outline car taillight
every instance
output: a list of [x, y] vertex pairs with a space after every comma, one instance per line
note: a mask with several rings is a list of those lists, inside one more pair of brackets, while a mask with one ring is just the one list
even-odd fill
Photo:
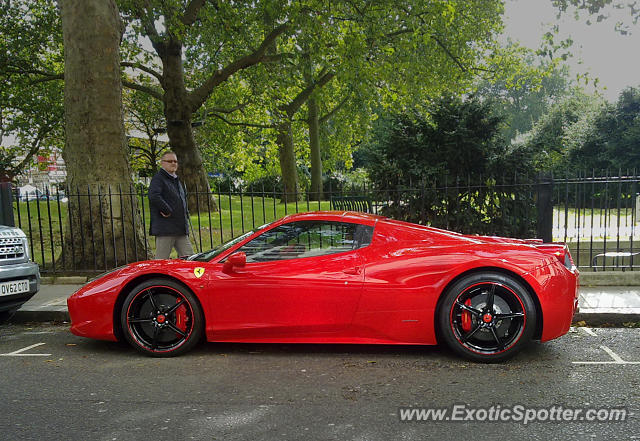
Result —
[[567, 249], [567, 253], [565, 254], [564, 265], [569, 269], [570, 269], [574, 266], [572, 258], [569, 251]]
[[543, 243], [545, 244], [534, 245], [537, 249], [549, 255], [555, 256], [561, 264], [562, 264], [568, 269], [572, 271], [575, 269], [575, 265], [567, 245], [559, 243]]
[[567, 269], [571, 269], [574, 267], [574, 263], [571, 255], [569, 250], [567, 246], [566, 246], [561, 250], [559, 250], [553, 253], [557, 258]]

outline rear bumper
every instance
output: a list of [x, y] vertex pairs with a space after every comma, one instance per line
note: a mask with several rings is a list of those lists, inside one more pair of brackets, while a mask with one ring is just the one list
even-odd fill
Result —
[[29, 279], [29, 291], [25, 293], [16, 294], [8, 296], [0, 296], [0, 312], [5, 311], [9, 311], [17, 309], [39, 291], [40, 283], [40, 277], [39, 268], [37, 264], [33, 262], [27, 262], [18, 264], [4, 265], [0, 266], [0, 282], [5, 282], [14, 280]]
[[533, 286], [538, 296], [542, 314], [542, 326], [541, 341], [547, 341], [562, 336], [569, 331], [574, 315], [577, 311], [578, 304], [579, 273], [576, 269], [570, 270], [558, 262], [536, 269], [529, 274]]

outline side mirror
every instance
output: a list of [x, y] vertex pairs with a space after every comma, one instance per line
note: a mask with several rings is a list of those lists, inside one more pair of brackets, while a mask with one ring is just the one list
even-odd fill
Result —
[[234, 267], [244, 267], [246, 263], [246, 254], [243, 252], [238, 252], [229, 256], [223, 265], [223, 272], [228, 273], [232, 272]]

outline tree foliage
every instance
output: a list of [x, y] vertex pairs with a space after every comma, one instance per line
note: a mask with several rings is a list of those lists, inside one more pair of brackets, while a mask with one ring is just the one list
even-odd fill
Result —
[[[205, 107], [204, 115], [213, 114], [233, 124], [243, 123], [250, 127], [262, 126], [278, 145], [279, 161], [288, 187], [296, 187], [297, 158], [312, 156], [304, 153], [314, 128], [307, 136], [299, 136], [310, 129], [296, 122], [308, 120], [305, 105], [310, 98], [321, 105], [320, 119], [343, 101], [324, 103], [324, 94], [319, 90], [338, 82], [342, 83], [336, 90], [348, 91], [346, 95], [362, 101], [356, 105], [343, 106], [343, 111], [366, 109], [365, 99], [389, 103], [413, 100], [446, 86], [460, 89], [469, 83], [499, 29], [503, 3], [496, 1], [387, 1], [367, 3], [308, 1], [289, 3], [279, 1], [221, 4], [200, 1], [180, 2], [123, 0], [119, 3], [125, 11], [130, 24], [126, 40], [130, 48], [128, 64], [156, 78], [159, 88], [138, 88], [162, 99], [172, 147], [185, 154], [183, 173], [187, 173], [202, 160], [196, 157], [190, 159], [186, 152], [196, 148], [189, 125], [193, 114]], [[249, 112], [231, 114], [230, 110], [247, 110], [251, 102], [261, 102], [263, 115]], [[141, 34], [151, 39], [155, 53], [145, 52], [138, 43]], [[250, 92], [230, 101], [229, 87], [235, 92]], [[153, 66], [154, 56], [160, 57], [159, 65]], [[303, 146], [296, 147], [296, 139], [303, 140]], [[349, 132], [333, 130], [333, 135]]]
[[[445, 97], [432, 102], [427, 116], [417, 112], [397, 114], [382, 118], [376, 125], [373, 137], [364, 148], [365, 163], [371, 179], [382, 195], [387, 195], [389, 202], [384, 209], [385, 213], [394, 217], [459, 231], [509, 234], [513, 236], [527, 236], [533, 233], [534, 214], [529, 212], [531, 205], [526, 192], [517, 193], [518, 203], [514, 198], [517, 191], [512, 185], [517, 174], [523, 174], [528, 164], [520, 162], [521, 157], [510, 152], [500, 134], [501, 117], [493, 102], [473, 97], [464, 100], [453, 97]], [[449, 187], [444, 192], [446, 197], [442, 199], [443, 187]]]
[[160, 141], [160, 136], [167, 132], [161, 103], [144, 93], [134, 89], [123, 90], [123, 102], [125, 110], [125, 128], [128, 134], [127, 138], [130, 158], [132, 169], [141, 176], [151, 177], [157, 172], [159, 160], [163, 151], [167, 149], [166, 142]]
[[640, 88], [627, 88], [620, 95], [616, 103], [601, 106], [596, 114], [591, 117], [588, 126], [568, 127], [565, 135], [570, 141], [567, 161], [572, 168], [583, 170], [608, 170], [613, 173], [635, 171], [640, 170]]
[[368, 160], [366, 167], [373, 182], [383, 185], [387, 184], [409, 186], [425, 180], [429, 181], [444, 175], [477, 178], [495, 171], [496, 160], [505, 153], [505, 147], [499, 130], [502, 120], [491, 102], [472, 97], [465, 100], [451, 96], [446, 96], [433, 102], [429, 107], [429, 112], [427, 116], [415, 111], [392, 115], [381, 118], [375, 126], [372, 138], [364, 148]]
[[616, 103], [610, 104], [598, 96], [587, 95], [577, 90], [552, 106], [523, 138], [516, 148], [522, 151], [525, 156], [532, 158], [534, 170], [549, 172], [559, 175], [580, 173], [613, 173], [640, 170], [640, 88], [627, 88], [620, 95]]
[[502, 133], [507, 142], [513, 142], [521, 135], [530, 131], [535, 123], [547, 112], [554, 102], [571, 93], [574, 86], [569, 76], [568, 68], [557, 63], [541, 59], [530, 52], [525, 51], [521, 54], [524, 66], [505, 78], [494, 78], [482, 81], [478, 84], [477, 91], [478, 95], [494, 100], [501, 109], [504, 119]]
[[62, 36], [57, 8], [53, 2], [42, 0], [30, 2], [1, 2], [0, 7], [0, 140], [2, 147], [0, 154], [0, 160], [7, 165], [4, 169], [5, 179], [12, 179], [31, 165], [31, 158], [38, 153], [45, 155], [52, 150], [61, 148], [64, 141], [63, 98], [63, 87], [60, 81], [47, 81], [61, 78], [63, 69], [62, 50]]
[[571, 152], [577, 150], [585, 141], [593, 136], [594, 131], [593, 122], [605, 105], [604, 100], [596, 96], [588, 95], [575, 88], [572, 93], [553, 104], [549, 109], [523, 137], [517, 144], [515, 148], [520, 150], [524, 155], [530, 158], [534, 171], [558, 174], [564, 174], [569, 167], [577, 165], [568, 160]]
[[[573, 9], [575, 19], [579, 18], [581, 11], [585, 11], [590, 15], [595, 17], [596, 22], [600, 22], [609, 18], [612, 9], [619, 10], [626, 10], [628, 13], [629, 20], [616, 22], [615, 27], [623, 35], [629, 33], [630, 25], [636, 25], [640, 17], [640, 4], [634, 0], [552, 0], [552, 3], [558, 8], [559, 14], [564, 14]], [[586, 23], [591, 24], [591, 18]]]

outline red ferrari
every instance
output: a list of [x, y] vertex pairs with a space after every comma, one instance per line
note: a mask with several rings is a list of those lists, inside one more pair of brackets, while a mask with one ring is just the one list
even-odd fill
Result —
[[188, 351], [204, 337], [211, 342], [344, 343], [431, 345], [444, 342], [459, 354], [478, 361], [499, 361], [512, 356], [532, 339], [547, 341], [567, 333], [577, 306], [578, 273], [565, 244], [544, 244], [540, 241], [466, 235], [356, 212], [314, 212], [291, 215], [238, 237], [210, 251], [182, 259], [137, 262], [112, 271], [86, 285], [67, 299], [74, 335], [107, 340], [125, 340], [138, 350], [152, 356], [174, 356]]

